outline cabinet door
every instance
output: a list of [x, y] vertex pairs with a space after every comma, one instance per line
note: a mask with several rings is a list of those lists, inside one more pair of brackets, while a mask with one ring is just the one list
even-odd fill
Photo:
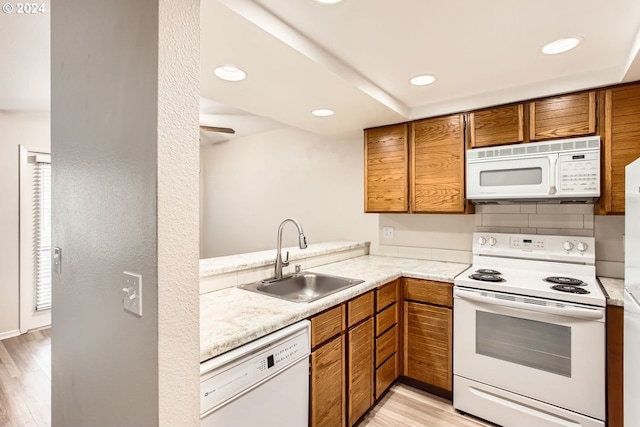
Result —
[[447, 391], [452, 391], [452, 310], [447, 308], [412, 302], [404, 302], [404, 375], [410, 378], [415, 379]]
[[602, 192], [602, 198], [604, 202], [604, 210], [608, 213], [625, 213], [625, 166], [640, 156], [640, 84], [608, 89], [605, 95], [605, 129], [603, 143], [603, 153], [605, 169], [603, 171], [604, 178]]
[[470, 120], [470, 131], [471, 147], [474, 148], [499, 145], [520, 143], [524, 140], [523, 119], [523, 104], [517, 104], [471, 112], [469, 116]]
[[407, 124], [399, 124], [365, 130], [365, 212], [408, 212], [409, 207], [408, 190], [408, 155]]
[[344, 335], [341, 335], [313, 352], [311, 356], [310, 403], [310, 427], [323, 427], [328, 426], [343, 427], [346, 419], [345, 412], [344, 383], [345, 374], [344, 363]]
[[464, 115], [459, 114], [449, 116], [434, 118], [417, 121], [411, 124], [411, 202], [413, 212], [438, 213], [461, 213], [465, 211], [464, 171], [465, 165]]
[[608, 426], [612, 427], [624, 425], [623, 419], [624, 409], [623, 385], [624, 379], [623, 371], [624, 339], [624, 308], [616, 306], [606, 306], [606, 313], [607, 367], [607, 417]]
[[353, 426], [357, 420], [370, 408], [373, 403], [374, 358], [374, 334], [373, 319], [369, 318], [368, 320], [348, 331], [348, 410], [349, 426]]
[[553, 97], [531, 102], [530, 107], [530, 140], [540, 140], [554, 138], [580, 136], [596, 133], [596, 99], [594, 91], [586, 92]]

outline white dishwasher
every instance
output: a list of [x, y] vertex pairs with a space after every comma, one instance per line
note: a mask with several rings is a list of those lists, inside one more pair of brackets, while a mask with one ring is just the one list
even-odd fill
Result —
[[308, 426], [309, 386], [310, 321], [304, 320], [209, 360], [201, 364], [200, 397], [201, 427], [304, 427]]

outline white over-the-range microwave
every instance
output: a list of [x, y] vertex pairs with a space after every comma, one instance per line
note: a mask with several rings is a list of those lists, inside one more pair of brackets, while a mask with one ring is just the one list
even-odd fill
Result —
[[593, 202], [600, 197], [600, 136], [592, 136], [545, 142], [521, 144], [466, 150], [466, 182], [467, 198], [475, 203], [542, 202], [558, 203], [563, 202]]

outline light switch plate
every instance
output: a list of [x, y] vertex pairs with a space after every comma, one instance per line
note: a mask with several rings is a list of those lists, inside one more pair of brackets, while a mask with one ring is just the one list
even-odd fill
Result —
[[123, 289], [122, 287], [123, 297], [122, 302], [124, 310], [128, 311], [138, 316], [142, 317], [142, 275], [125, 271], [124, 274]]
[[383, 238], [386, 238], [390, 239], [394, 238], [394, 227], [386, 226], [384, 227], [383, 228]]

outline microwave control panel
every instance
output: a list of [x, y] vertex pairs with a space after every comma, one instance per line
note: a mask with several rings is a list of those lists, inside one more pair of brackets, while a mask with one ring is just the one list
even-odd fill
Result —
[[575, 153], [569, 154], [561, 154], [559, 160], [559, 192], [565, 194], [582, 194], [586, 193], [591, 194], [600, 192], [600, 179], [599, 174], [600, 166], [599, 153], [595, 152], [587, 152], [580, 154]]

